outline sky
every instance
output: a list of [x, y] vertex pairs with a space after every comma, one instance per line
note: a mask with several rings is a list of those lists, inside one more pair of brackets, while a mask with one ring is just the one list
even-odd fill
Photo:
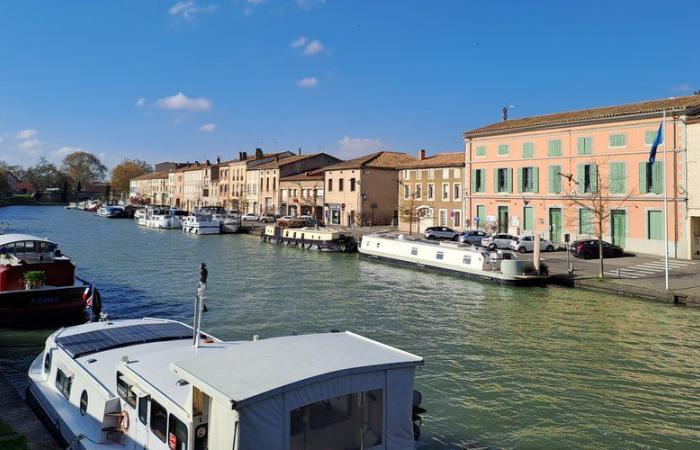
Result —
[[149, 162], [233, 159], [242, 151], [301, 150], [306, 153], [324, 151], [347, 159], [381, 149], [414, 153], [424, 147], [429, 153], [463, 150], [462, 131], [500, 120], [501, 107], [512, 103], [511, 118], [689, 94], [700, 89], [700, 54], [696, 43], [700, 1], [605, 1], [315, 0], [173, 0], [66, 1], [0, 0], [0, 161], [28, 166], [43, 156], [57, 163], [68, 152], [80, 149], [97, 154], [110, 168], [125, 158], [140, 158]]

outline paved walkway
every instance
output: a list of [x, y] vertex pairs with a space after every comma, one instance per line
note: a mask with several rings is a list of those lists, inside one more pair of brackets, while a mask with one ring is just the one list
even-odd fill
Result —
[[598, 259], [586, 260], [570, 257], [574, 270], [573, 279], [568, 276], [566, 252], [544, 253], [542, 255], [548, 265], [554, 282], [623, 294], [666, 301], [700, 305], [700, 261], [695, 261], [669, 258], [669, 291], [665, 291], [664, 259], [656, 255], [637, 254], [618, 258], [605, 259], [604, 264], [605, 279], [601, 281], [598, 277]]
[[[60, 450], [52, 437], [41, 422], [13, 387], [0, 374], [0, 411], [2, 411], [2, 421], [12, 428], [16, 433], [25, 437], [29, 450]], [[0, 448], [2, 448], [2, 442], [0, 442]]]

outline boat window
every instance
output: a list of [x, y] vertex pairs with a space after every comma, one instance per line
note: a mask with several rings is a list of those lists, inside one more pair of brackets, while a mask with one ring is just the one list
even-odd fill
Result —
[[412, 247], [411, 250], [411, 255], [416, 256], [418, 253], [418, 248], [416, 247]]
[[136, 395], [133, 390], [133, 385], [128, 382], [120, 372], [117, 372], [117, 392], [120, 398], [123, 400], [133, 408], [137, 407], [136, 406]]
[[463, 258], [463, 264], [468, 265], [472, 264], [471, 263], [471, 256], [467, 255], [464, 255]]
[[63, 394], [66, 399], [69, 399], [72, 385], [72, 377], [66, 376], [61, 369], [57, 369], [55, 384], [57, 389]]
[[169, 433], [168, 440], [170, 450], [187, 450], [188, 438], [188, 432], [187, 427], [185, 424], [172, 414], [169, 414]]
[[148, 424], [148, 410], [149, 396], [139, 397], [138, 414], [139, 420], [144, 424]]
[[162, 406], [155, 400], [151, 400], [150, 423], [150, 429], [162, 442], [166, 442], [167, 422], [167, 413], [166, 409]]
[[83, 390], [81, 394], [80, 400], [79, 411], [80, 409], [80, 414], [84, 416], [85, 415], [87, 411], [88, 401], [88, 394], [86, 390]]
[[436, 254], [436, 259], [441, 260], [445, 259], [444, 258], [444, 252], [440, 251], [439, 250]]
[[290, 450], [337, 448], [371, 448], [383, 444], [383, 390], [374, 390], [334, 397], [295, 409], [290, 412]]
[[52, 353], [50, 350], [46, 351], [45, 355], [44, 364], [44, 372], [49, 373], [51, 369]]

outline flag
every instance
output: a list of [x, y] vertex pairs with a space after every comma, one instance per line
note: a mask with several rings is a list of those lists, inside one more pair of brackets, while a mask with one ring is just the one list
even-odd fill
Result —
[[85, 302], [85, 307], [87, 308], [91, 308], [92, 306], [93, 299], [94, 295], [94, 288], [92, 283], [90, 283], [88, 287], [85, 290], [82, 295], [83, 299]]
[[651, 148], [648, 161], [650, 165], [653, 165], [655, 161], [656, 157], [657, 149], [661, 142], [662, 136], [662, 131], [663, 123], [661, 123], [658, 130], [656, 137]]

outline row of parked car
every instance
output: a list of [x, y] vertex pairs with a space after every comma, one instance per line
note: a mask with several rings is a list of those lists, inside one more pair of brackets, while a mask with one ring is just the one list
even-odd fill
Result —
[[[505, 233], [489, 234], [481, 230], [470, 230], [462, 232], [458, 232], [448, 227], [428, 227], [424, 233], [425, 238], [431, 240], [451, 240], [478, 246], [485, 247], [490, 250], [505, 249], [516, 251], [520, 253], [534, 252], [535, 239], [533, 235], [523, 235], [517, 236]], [[576, 240], [570, 244], [569, 249], [574, 256], [586, 259], [599, 257], [599, 244], [597, 239]], [[620, 247], [607, 242], [603, 240], [603, 258], [619, 257], [624, 255], [624, 250]], [[540, 238], [540, 251], [551, 252], [556, 250], [555, 244], [546, 239]]]

